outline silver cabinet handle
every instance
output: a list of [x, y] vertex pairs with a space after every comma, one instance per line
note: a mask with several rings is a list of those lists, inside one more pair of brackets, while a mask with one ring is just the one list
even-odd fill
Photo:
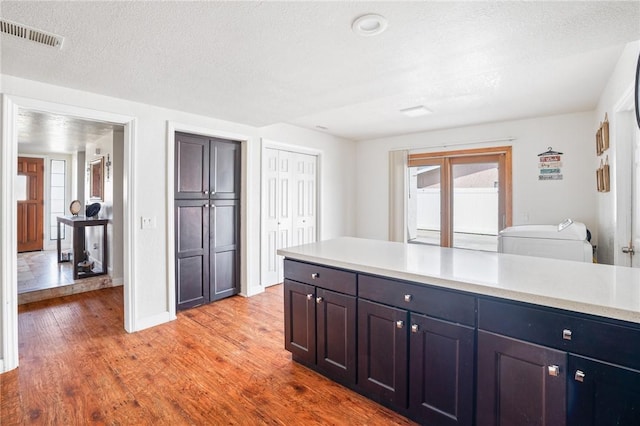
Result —
[[419, 325], [417, 324], [412, 324], [411, 329], [412, 333], [417, 333], [419, 330]]
[[396, 321], [396, 326], [398, 329], [402, 329], [404, 326], [404, 321], [400, 320]]
[[313, 294], [307, 294], [306, 298], [308, 299], [306, 300], [312, 300], [313, 298]]
[[208, 204], [204, 204], [203, 206], [204, 208], [208, 208], [211, 206]]
[[311, 278], [315, 280], [315, 279], [319, 278], [319, 273], [312, 273], [311, 276]]
[[316, 303], [321, 304], [324, 299], [321, 297], [317, 297], [316, 299]]
[[559, 366], [555, 365], [552, 365], [548, 366], [548, 372], [549, 376], [559, 376], [560, 370]]
[[209, 192], [208, 190], [204, 190], [206, 191], [202, 191], [204, 192], [202, 193], [206, 195], [210, 193]]
[[564, 329], [562, 333], [563, 339], [566, 340], [572, 340], [572, 331], [568, 329]]
[[405, 302], [409, 302], [412, 301], [413, 297], [411, 294], [405, 294], [404, 296], [404, 300]]
[[584, 372], [580, 370], [576, 370], [575, 375], [574, 377], [576, 381], [580, 382], [584, 382], [585, 377], [585, 373]]

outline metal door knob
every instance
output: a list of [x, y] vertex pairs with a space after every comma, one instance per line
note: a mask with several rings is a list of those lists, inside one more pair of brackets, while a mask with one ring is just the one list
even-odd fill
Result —
[[405, 294], [404, 297], [404, 301], [406, 302], [410, 302], [413, 298], [414, 297], [410, 294]]
[[568, 329], [564, 329], [562, 333], [563, 339], [566, 340], [572, 340], [572, 331]]
[[400, 320], [399, 319], [396, 323], [396, 327], [399, 329], [402, 329], [404, 326], [404, 321]]
[[584, 382], [585, 377], [585, 373], [584, 372], [580, 370], [576, 370], [575, 375], [574, 377], [576, 381], [580, 382]]
[[313, 294], [307, 294], [306, 298], [308, 299], [306, 300], [312, 300], [313, 296]]
[[412, 324], [411, 329], [412, 333], [417, 333], [419, 330], [419, 325], [417, 324]]
[[319, 278], [319, 273], [312, 273], [311, 276], [311, 278], [315, 280], [315, 279]]
[[210, 192], [206, 190], [202, 192], [204, 193], [203, 194], [207, 195], [207, 194]]
[[321, 297], [317, 297], [316, 299], [316, 303], [321, 304], [324, 299]]
[[548, 372], [549, 376], [559, 376], [560, 370], [559, 366], [555, 365], [552, 365], [548, 366]]

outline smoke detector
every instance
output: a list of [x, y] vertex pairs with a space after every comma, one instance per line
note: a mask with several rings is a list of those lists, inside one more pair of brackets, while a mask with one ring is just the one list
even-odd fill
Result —
[[50, 33], [21, 24], [9, 21], [3, 18], [0, 18], [0, 33], [9, 35], [46, 46], [61, 49], [64, 38], [61, 36]]

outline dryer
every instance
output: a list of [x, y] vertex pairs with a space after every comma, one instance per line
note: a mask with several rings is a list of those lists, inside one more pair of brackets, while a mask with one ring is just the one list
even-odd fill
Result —
[[522, 225], [505, 228], [498, 234], [498, 252], [523, 255], [588, 262], [593, 262], [593, 249], [588, 239], [588, 231], [585, 224], [568, 219], [558, 225]]

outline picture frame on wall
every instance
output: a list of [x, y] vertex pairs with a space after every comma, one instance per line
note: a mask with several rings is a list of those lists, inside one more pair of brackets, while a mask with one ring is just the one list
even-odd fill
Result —
[[100, 157], [99, 159], [96, 159], [90, 162], [89, 169], [89, 196], [90, 200], [95, 201], [103, 201], [104, 193], [104, 157]]
[[603, 122], [601, 124], [601, 129], [600, 127], [601, 132], [602, 152], [606, 151], [609, 147], [609, 126], [608, 115], [609, 114], [605, 113], [605, 117]]

